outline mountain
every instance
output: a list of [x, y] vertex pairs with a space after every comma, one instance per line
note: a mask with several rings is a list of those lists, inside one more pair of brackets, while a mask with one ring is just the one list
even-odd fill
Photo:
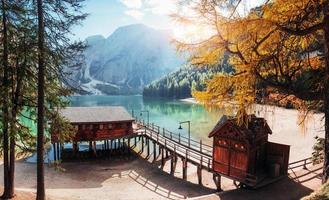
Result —
[[171, 43], [171, 37], [168, 31], [156, 30], [141, 24], [132, 25], [121, 27], [114, 31], [108, 38], [98, 35], [87, 37], [86, 42], [88, 46], [84, 53], [85, 59], [85, 65], [77, 71], [72, 72], [71, 83], [75, 86], [79, 86], [84, 91], [89, 94], [138, 94], [142, 93], [143, 88], [152, 81], [157, 79], [177, 69], [183, 63], [183, 59], [176, 55], [175, 47]]
[[187, 98], [192, 96], [190, 92], [194, 89], [200, 91], [204, 90], [206, 86], [205, 81], [211, 78], [215, 75], [222, 72], [229, 73], [233, 71], [232, 67], [227, 63], [227, 60], [224, 60], [221, 64], [216, 66], [210, 67], [194, 67], [186, 66], [159, 79], [154, 81], [144, 88], [143, 92], [143, 96], [157, 97], [172, 98]]

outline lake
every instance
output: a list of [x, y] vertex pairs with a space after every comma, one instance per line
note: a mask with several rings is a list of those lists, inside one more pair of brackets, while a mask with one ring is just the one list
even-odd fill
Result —
[[[218, 109], [214, 109], [210, 110], [206, 109], [201, 105], [175, 100], [171, 100], [152, 98], [144, 98], [141, 96], [70, 96], [71, 106], [124, 106], [131, 114], [133, 110], [135, 115], [147, 121], [147, 114], [143, 112], [143, 116], [140, 116], [140, 111], [149, 110], [150, 122], [165, 128], [175, 133], [187, 136], [187, 124], [182, 124], [183, 130], [178, 129], [180, 121], [191, 120], [191, 138], [195, 140], [201, 140], [205, 143], [211, 144], [212, 140], [208, 138], [208, 134], [213, 128], [223, 113]], [[257, 115], [266, 118], [269, 125], [273, 132], [269, 137], [269, 141], [290, 145], [290, 162], [310, 157], [312, 152], [312, 147], [315, 141], [314, 136], [324, 137], [324, 132], [323, 128], [324, 122], [323, 117], [323, 113], [317, 113], [313, 114], [307, 119], [303, 130], [298, 124], [299, 113], [297, 110], [287, 109], [271, 106], [256, 105], [255, 108]], [[48, 159], [52, 160], [52, 155], [53, 151], [51, 147], [48, 152]], [[28, 162], [36, 162], [36, 154], [28, 159]]]
[[140, 116], [141, 111], [145, 111], [149, 111], [149, 118], [150, 122], [167, 129], [175, 133], [180, 133], [187, 136], [188, 132], [188, 124], [182, 124], [182, 130], [178, 129], [180, 121], [191, 121], [191, 138], [197, 140], [202, 140], [207, 143], [211, 140], [207, 136], [222, 115], [221, 111], [217, 109], [207, 110], [201, 105], [175, 100], [171, 100], [155, 98], [147, 98], [140, 95], [135, 95], [133, 96], [71, 96], [69, 99], [71, 103], [71, 106], [122, 106], [126, 108], [128, 112], [132, 113], [139, 118], [143, 119], [147, 122], [147, 112], [142, 112], [142, 116]]

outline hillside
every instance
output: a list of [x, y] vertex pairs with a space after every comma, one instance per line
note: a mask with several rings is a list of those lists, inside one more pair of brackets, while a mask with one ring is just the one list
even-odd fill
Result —
[[206, 80], [211, 78], [214, 75], [220, 72], [229, 72], [233, 69], [229, 66], [226, 63], [215, 67], [194, 67], [186, 66], [161, 78], [158, 80], [154, 81], [146, 87], [144, 88], [143, 92], [143, 96], [171, 98], [186, 98], [191, 97], [191, 91], [194, 89], [198, 90], [202, 90], [206, 87], [205, 82]]

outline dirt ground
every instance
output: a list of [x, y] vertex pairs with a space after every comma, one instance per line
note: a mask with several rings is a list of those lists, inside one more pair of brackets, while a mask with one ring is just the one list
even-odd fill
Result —
[[[315, 189], [319, 188], [321, 184], [321, 165], [315, 166], [308, 166], [308, 170], [298, 169], [293, 171], [289, 170], [290, 176], [275, 183], [256, 190], [240, 189], [236, 189], [231, 180], [222, 177], [222, 186], [223, 192], [216, 192], [211, 173], [203, 171], [203, 186], [198, 186], [197, 181], [196, 169], [192, 164], [188, 165], [188, 178], [186, 182], [182, 180], [182, 166], [180, 160], [177, 165], [175, 176], [169, 175], [170, 165], [168, 161], [163, 169], [159, 169], [159, 162], [152, 163], [151, 159], [148, 161], [137, 156], [133, 156], [128, 159], [123, 157], [110, 160], [87, 161], [66, 163], [62, 164], [64, 171], [49, 167], [45, 167], [47, 195], [49, 200], [90, 200], [135, 199], [139, 200], [152, 199], [183, 199], [187, 198], [196, 199], [220, 199], [224, 200], [237, 199], [251, 200], [256, 199], [271, 199], [275, 200], [298, 199], [310, 193]], [[17, 194], [15, 200], [23, 200], [34, 199], [36, 184], [36, 165], [22, 161], [18, 161], [16, 169], [16, 177], [15, 181]]]

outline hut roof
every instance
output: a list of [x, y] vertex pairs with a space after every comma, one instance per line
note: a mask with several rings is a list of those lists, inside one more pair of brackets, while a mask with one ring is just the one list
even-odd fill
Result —
[[256, 117], [255, 115], [250, 115], [248, 116], [250, 120], [248, 123], [248, 126], [242, 125], [238, 125], [237, 122], [237, 118], [235, 117], [223, 115], [217, 123], [212, 131], [210, 132], [208, 137], [212, 137], [217, 134], [219, 134], [222, 128], [227, 125], [231, 126], [233, 128], [239, 132], [244, 134], [246, 137], [250, 138], [254, 138], [255, 135], [261, 131], [259, 130], [263, 130], [268, 134], [272, 134], [272, 132], [265, 119], [263, 118]]
[[134, 119], [127, 111], [124, 107], [118, 106], [108, 106], [104, 107], [68, 107], [61, 110], [60, 109], [60, 114], [72, 123], [92, 123], [107, 122], [128, 121], [134, 121]]

